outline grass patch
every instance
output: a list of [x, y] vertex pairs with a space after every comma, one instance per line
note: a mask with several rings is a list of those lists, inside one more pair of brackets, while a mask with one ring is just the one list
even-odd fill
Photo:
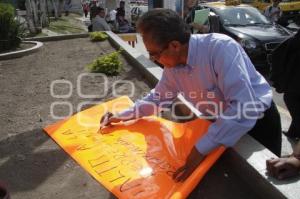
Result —
[[73, 13], [68, 16], [63, 16], [56, 20], [55, 19], [51, 19], [50, 22], [48, 29], [59, 34], [68, 34], [81, 33], [86, 32], [82, 23], [82, 22], [77, 19], [76, 18], [76, 17], [80, 17], [80, 15], [74, 14]]

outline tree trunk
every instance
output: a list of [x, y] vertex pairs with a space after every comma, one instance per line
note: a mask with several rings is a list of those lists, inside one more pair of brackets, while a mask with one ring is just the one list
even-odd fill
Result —
[[26, 10], [26, 14], [27, 12], [26, 18], [28, 25], [29, 30], [31, 34], [36, 34], [37, 32], [34, 22], [33, 17], [34, 19], [33, 14], [31, 0], [26, 0], [25, 4]]
[[59, 0], [58, 5], [58, 16], [61, 17], [63, 11], [64, 1], [65, 0]]
[[26, 0], [25, 4], [27, 13], [27, 21], [29, 28], [30, 33], [35, 34], [42, 31], [42, 28], [48, 26], [49, 22], [47, 17], [46, 0]]
[[50, 24], [49, 23], [47, 15], [46, 0], [40, 0], [40, 14], [41, 12], [40, 19], [41, 25], [42, 27], [46, 27]]
[[51, 0], [52, 6], [54, 10], [54, 15], [55, 19], [58, 19], [59, 15], [58, 14], [58, 9], [56, 1], [57, 2], [56, 0]]
[[38, 31], [38, 29], [41, 29], [38, 16], [38, 12], [37, 7], [36, 0], [32, 0], [30, 1], [31, 3], [31, 7], [33, 15], [33, 18], [36, 30]]

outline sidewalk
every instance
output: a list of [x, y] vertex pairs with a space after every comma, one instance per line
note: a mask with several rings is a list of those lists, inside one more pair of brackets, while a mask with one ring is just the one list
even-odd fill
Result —
[[149, 58], [149, 54], [147, 50], [146, 49], [141, 36], [140, 34], [137, 34], [137, 43], [135, 48], [138, 52], [142, 53], [145, 57]]

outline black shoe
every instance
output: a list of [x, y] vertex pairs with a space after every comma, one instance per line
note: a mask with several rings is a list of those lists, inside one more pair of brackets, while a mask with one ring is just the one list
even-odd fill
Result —
[[292, 133], [286, 131], [282, 131], [283, 134], [287, 137], [294, 140], [298, 141], [300, 138], [300, 136], [292, 134]]

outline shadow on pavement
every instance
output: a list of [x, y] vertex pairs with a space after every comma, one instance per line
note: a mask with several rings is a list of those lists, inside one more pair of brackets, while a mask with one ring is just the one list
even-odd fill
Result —
[[36, 129], [31, 131], [19, 134], [0, 141], [0, 175], [1, 180], [7, 185], [10, 192], [17, 192], [35, 189], [37, 187], [58, 169], [68, 158], [67, 154], [66, 154], [57, 146], [53, 144], [44, 144], [49, 138], [43, 131], [42, 129]]

